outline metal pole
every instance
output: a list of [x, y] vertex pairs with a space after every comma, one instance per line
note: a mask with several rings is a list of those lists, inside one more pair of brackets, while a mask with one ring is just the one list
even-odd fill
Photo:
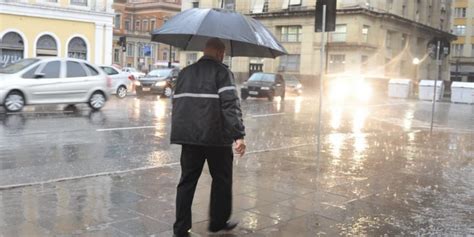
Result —
[[168, 68], [171, 68], [172, 66], [172, 47], [173, 46], [169, 45], [169, 59]]
[[441, 77], [441, 73], [439, 69], [440, 69], [441, 65], [440, 55], [441, 41], [438, 40], [437, 45], [437, 58], [438, 74], [436, 78], [435, 76], [434, 92], [433, 94], [432, 109], [431, 123], [430, 130], [430, 134], [432, 134], [433, 130], [434, 119], [435, 107], [436, 102], [437, 86], [438, 77]]
[[321, 124], [322, 116], [322, 110], [323, 88], [323, 83], [324, 69], [325, 47], [325, 34], [326, 26], [325, 28], [326, 22], [326, 5], [323, 5], [323, 10], [321, 39], [321, 43], [320, 62], [320, 78], [319, 85], [320, 89], [319, 102], [319, 108], [318, 129], [318, 135], [317, 139], [318, 143], [317, 153], [318, 163], [319, 163], [321, 151], [321, 132], [322, 128]]
[[221, 8], [224, 9], [224, 0], [221, 0]]

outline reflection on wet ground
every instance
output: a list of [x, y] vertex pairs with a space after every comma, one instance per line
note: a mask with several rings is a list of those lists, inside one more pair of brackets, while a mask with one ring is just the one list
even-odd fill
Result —
[[[343, 106], [325, 104], [323, 116], [323, 147], [321, 159], [316, 159], [316, 134], [317, 102], [310, 97], [290, 97], [285, 101], [250, 100], [242, 102], [248, 134], [249, 155], [235, 161], [234, 204], [234, 218], [242, 221], [240, 226], [234, 233], [221, 236], [246, 236], [389, 235], [474, 235], [473, 169], [474, 147], [474, 106], [442, 103], [438, 104], [434, 134], [429, 133], [431, 103], [425, 102], [390, 100], [381, 100], [367, 105], [347, 104]], [[0, 116], [0, 236], [170, 236], [174, 215], [175, 186], [179, 176], [179, 147], [168, 143], [170, 112], [169, 100], [128, 99], [110, 101], [103, 112], [93, 113], [81, 106], [77, 108], [45, 107], [30, 108], [22, 114]], [[200, 180], [193, 207], [193, 236], [206, 236], [210, 178], [207, 170]]]

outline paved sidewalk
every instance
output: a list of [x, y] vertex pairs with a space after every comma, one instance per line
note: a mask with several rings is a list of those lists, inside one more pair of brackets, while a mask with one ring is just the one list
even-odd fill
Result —
[[[321, 171], [318, 176], [314, 144], [250, 153], [244, 159], [235, 159], [234, 190], [234, 219], [241, 221], [240, 225], [234, 232], [221, 236], [305, 236], [368, 235], [372, 236], [389, 235], [474, 235], [472, 220], [474, 215], [473, 194], [473, 134], [437, 132], [432, 140], [427, 132], [405, 133], [398, 128], [384, 125], [385, 136], [378, 135], [350, 133], [334, 133], [325, 138], [330, 142], [319, 164]], [[170, 166], [109, 176], [101, 176], [4, 190], [0, 190], [0, 236], [172, 236], [175, 190], [179, 175], [179, 164]], [[210, 178], [207, 169], [200, 180], [193, 207], [193, 236], [206, 236]], [[339, 144], [343, 137], [348, 145]]]

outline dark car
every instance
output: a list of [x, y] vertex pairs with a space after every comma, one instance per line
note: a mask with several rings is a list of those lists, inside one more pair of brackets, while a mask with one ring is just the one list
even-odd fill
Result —
[[241, 96], [243, 100], [247, 99], [249, 97], [266, 98], [270, 101], [274, 101], [273, 100], [275, 96], [280, 96], [282, 100], [285, 98], [285, 82], [281, 74], [261, 73], [254, 73], [244, 85], [241, 89]]
[[294, 76], [292, 75], [284, 75], [284, 79], [286, 83], [286, 90], [287, 92], [295, 94], [299, 96], [301, 95], [303, 91], [303, 87], [299, 80]]
[[138, 79], [135, 83], [137, 96], [150, 95], [159, 95], [163, 97], [170, 97], [173, 92], [175, 81], [179, 73], [179, 69], [175, 68], [168, 68], [164, 69], [159, 69], [153, 70], [145, 76]]

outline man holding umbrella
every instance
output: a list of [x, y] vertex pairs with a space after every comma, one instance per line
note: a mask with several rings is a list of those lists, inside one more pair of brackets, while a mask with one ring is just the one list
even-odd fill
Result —
[[203, 56], [198, 62], [183, 69], [179, 75], [177, 80], [173, 102], [171, 144], [182, 144], [181, 165], [181, 177], [177, 188], [176, 207], [176, 221], [174, 225], [174, 236], [189, 236], [192, 222], [191, 217], [191, 208], [196, 186], [206, 160], [212, 177], [212, 183], [210, 199], [210, 217], [209, 232], [215, 232], [234, 229], [238, 223], [229, 221], [232, 207], [232, 180], [233, 158], [232, 144], [235, 143], [235, 150], [240, 156], [244, 155], [246, 147], [244, 140], [245, 132], [239, 100], [232, 72], [222, 63], [225, 52], [225, 44], [217, 38], [211, 38], [206, 43]]

